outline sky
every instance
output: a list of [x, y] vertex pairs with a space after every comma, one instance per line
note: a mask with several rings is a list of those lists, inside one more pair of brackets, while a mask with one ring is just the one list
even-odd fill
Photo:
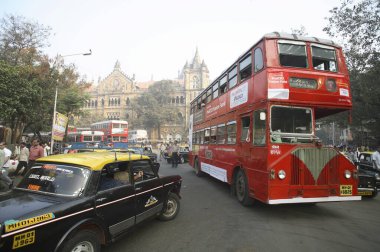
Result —
[[187, 61], [191, 63], [197, 47], [200, 56], [205, 62], [210, 72], [210, 81], [215, 78], [264, 35], [274, 31], [291, 33], [291, 29], [299, 29], [304, 26], [309, 36], [331, 39], [323, 32], [323, 28], [328, 25], [329, 10], [340, 5], [340, 0], [322, 0], [316, 1], [304, 0], [157, 0], [34, 0], [0, 0], [0, 19], [9, 14], [23, 16], [29, 20], [35, 21], [52, 29], [49, 40], [50, 46], [43, 49], [49, 56], [79, 54], [92, 50], [92, 56], [72, 56], [64, 58], [65, 63], [74, 63], [77, 67], [78, 72], [88, 80], [97, 83], [99, 78], [103, 79], [112, 72], [116, 61], [119, 60], [122, 72], [131, 77], [135, 75], [136, 82], [176, 78]]

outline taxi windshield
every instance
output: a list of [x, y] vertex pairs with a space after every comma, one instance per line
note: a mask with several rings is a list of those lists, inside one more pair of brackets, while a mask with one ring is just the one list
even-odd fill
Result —
[[65, 165], [49, 164], [37, 164], [31, 168], [31, 169], [17, 187], [19, 189], [30, 190], [40, 192], [63, 195], [68, 196], [78, 196], [82, 193], [88, 179], [90, 175], [90, 170], [84, 168]]

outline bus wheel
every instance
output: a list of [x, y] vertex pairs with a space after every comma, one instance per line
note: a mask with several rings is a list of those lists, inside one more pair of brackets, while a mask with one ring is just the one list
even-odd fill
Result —
[[201, 177], [203, 176], [203, 173], [200, 168], [199, 164], [198, 159], [195, 159], [194, 164], [194, 168], [196, 176]]
[[236, 175], [235, 182], [235, 190], [238, 201], [244, 206], [249, 206], [253, 204], [253, 199], [249, 197], [248, 186], [247, 179], [243, 171], [244, 170], [239, 170]]

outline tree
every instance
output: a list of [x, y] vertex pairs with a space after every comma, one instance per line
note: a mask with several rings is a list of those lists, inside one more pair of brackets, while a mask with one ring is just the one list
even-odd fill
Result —
[[346, 55], [346, 59], [350, 73], [352, 95], [353, 97], [353, 123], [357, 132], [363, 132], [363, 127], [369, 129], [379, 141], [380, 137], [380, 103], [378, 99], [380, 96], [380, 80], [379, 76], [380, 70], [380, 1], [376, 0], [343, 0], [341, 6], [333, 8], [330, 12], [331, 16], [328, 19], [330, 24], [323, 29], [332, 37], [336, 37], [340, 38]]
[[49, 45], [48, 44], [47, 40], [50, 35], [51, 28], [43, 26], [36, 22], [30, 21], [21, 16], [8, 15], [2, 19], [0, 23], [0, 59], [5, 61], [13, 65], [25, 65], [30, 66], [40, 58], [42, 54], [41, 49]]
[[177, 83], [170, 80], [164, 80], [153, 83], [153, 85], [149, 87], [148, 91], [142, 94], [132, 101], [132, 107], [134, 112], [137, 116], [137, 118], [132, 120], [135, 127], [138, 126], [146, 128], [150, 130], [156, 128], [158, 132], [158, 136], [162, 135], [161, 134], [161, 127], [165, 124], [170, 123], [174, 123], [179, 111], [177, 107], [168, 103], [168, 94], [172, 94], [179, 90], [180, 86]]
[[58, 101], [58, 111], [71, 117], [81, 113], [80, 109], [84, 104], [87, 99], [83, 91], [89, 85], [83, 80], [82, 80], [76, 70], [74, 65], [67, 66], [63, 65], [59, 67], [55, 64], [56, 60], [50, 60], [47, 56], [43, 54], [42, 49], [49, 44], [47, 40], [50, 34], [50, 28], [46, 27], [35, 22], [28, 21], [24, 17], [14, 16], [10, 15], [2, 19], [0, 23], [0, 112], [0, 118], [4, 123], [12, 129], [12, 143], [19, 141], [24, 129], [27, 128], [38, 134], [41, 130], [50, 131], [52, 123], [55, 93], [56, 86], [60, 91]]

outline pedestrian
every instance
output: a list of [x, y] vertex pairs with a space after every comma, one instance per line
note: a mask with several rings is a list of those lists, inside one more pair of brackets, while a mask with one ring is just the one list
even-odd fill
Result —
[[355, 162], [355, 154], [350, 146], [346, 148], [348, 149], [347, 150], [346, 154], [349, 159], [353, 162]]
[[165, 154], [164, 156], [166, 149], [166, 145], [163, 143], [161, 143], [160, 148], [160, 161], [163, 159], [161, 158], [165, 159]]
[[379, 146], [378, 144], [377, 149], [372, 155], [372, 158], [373, 164], [376, 169], [380, 169], [380, 144]]
[[12, 153], [6, 146], [5, 142], [1, 142], [0, 144], [0, 148], [4, 153], [4, 159], [1, 165], [2, 169], [2, 170], [0, 173], [0, 180], [5, 182], [8, 186], [10, 190], [11, 189], [13, 185], [13, 181], [8, 177], [10, 162], [10, 160]]
[[30, 148], [28, 162], [27, 168], [22, 172], [23, 177], [26, 174], [35, 163], [36, 159], [37, 159], [44, 156], [44, 149], [39, 145], [39, 141], [38, 139], [34, 139], [33, 141], [32, 139], [32, 144]]
[[25, 171], [27, 168], [29, 156], [29, 150], [26, 146], [26, 143], [24, 142], [23, 141], [20, 145], [20, 153], [17, 157], [17, 158], [19, 162], [15, 172], [14, 171], [13, 176], [18, 176], [19, 171], [23, 168]]
[[49, 154], [50, 156], [50, 149], [52, 149], [48, 146], [50, 145], [48, 145], [44, 142], [40, 145], [43, 147], [44, 153], [44, 157], [48, 156]]
[[173, 168], [177, 168], [179, 160], [179, 158], [178, 153], [179, 149], [177, 141], [176, 140], [172, 146], [172, 150], [171, 148], [172, 154], [172, 166]]

